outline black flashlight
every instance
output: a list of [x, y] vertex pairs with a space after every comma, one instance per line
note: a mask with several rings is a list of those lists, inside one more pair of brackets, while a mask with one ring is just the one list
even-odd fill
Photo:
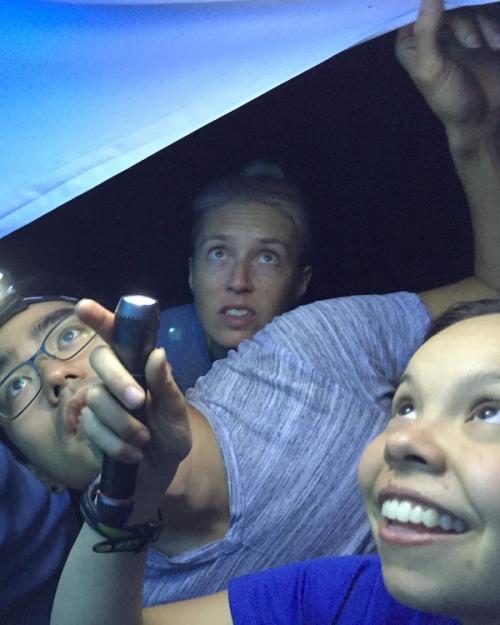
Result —
[[[146, 390], [145, 367], [148, 356], [155, 346], [159, 320], [159, 306], [157, 300], [141, 295], [122, 296], [116, 308], [113, 339], [113, 349], [122, 363], [142, 387]], [[126, 525], [133, 508], [133, 498], [138, 466], [116, 461], [104, 454], [99, 488], [96, 505], [100, 523], [108, 526], [120, 528]], [[146, 409], [144, 405], [138, 410], [128, 412], [141, 421], [145, 423]]]

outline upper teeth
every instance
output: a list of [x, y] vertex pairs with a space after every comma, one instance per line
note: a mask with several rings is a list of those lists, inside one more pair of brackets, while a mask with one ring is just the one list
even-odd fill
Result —
[[249, 314], [249, 311], [246, 309], [240, 309], [232, 308], [226, 310], [226, 314], [233, 316], [243, 316]]
[[439, 527], [445, 531], [453, 531], [458, 533], [462, 533], [466, 530], [466, 526], [464, 522], [450, 514], [443, 514], [431, 507], [422, 505], [406, 500], [391, 499], [384, 501], [381, 509], [382, 516], [390, 520], [396, 520], [402, 523], [421, 524], [429, 528]]

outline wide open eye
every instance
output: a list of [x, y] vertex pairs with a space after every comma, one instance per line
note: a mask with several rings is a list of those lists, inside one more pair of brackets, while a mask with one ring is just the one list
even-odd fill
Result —
[[36, 379], [36, 375], [32, 368], [28, 366], [22, 366], [14, 371], [0, 386], [0, 411], [8, 416], [13, 416], [28, 403], [36, 393], [38, 387]]
[[207, 260], [210, 262], [215, 262], [223, 260], [226, 256], [226, 251], [224, 247], [219, 246], [217, 247], [213, 247], [208, 250], [207, 255]]
[[268, 250], [264, 250], [258, 255], [257, 260], [258, 263], [268, 265], [279, 265], [280, 261], [279, 256], [275, 252]]
[[73, 345], [78, 339], [81, 333], [79, 329], [75, 328], [65, 328], [59, 335], [58, 340], [59, 346], [62, 350]]
[[407, 399], [398, 399], [393, 405], [391, 416], [392, 418], [401, 417], [409, 419], [416, 419], [416, 410], [414, 406], [413, 402]]
[[495, 403], [491, 402], [486, 403], [486, 402], [475, 408], [472, 414], [472, 421], [481, 421], [486, 422], [492, 424], [500, 424], [500, 406]]
[[31, 379], [26, 376], [20, 375], [18, 376], [13, 376], [7, 380], [6, 385], [5, 391], [7, 400], [14, 399], [19, 395], [25, 391], [28, 386], [31, 382]]
[[45, 344], [47, 352], [59, 358], [66, 359], [77, 353], [93, 338], [94, 334], [93, 330], [84, 324], [76, 316], [72, 316], [54, 328], [48, 336]]

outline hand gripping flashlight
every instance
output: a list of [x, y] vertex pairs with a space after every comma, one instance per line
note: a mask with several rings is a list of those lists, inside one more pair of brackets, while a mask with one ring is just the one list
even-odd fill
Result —
[[[148, 297], [137, 295], [121, 297], [116, 309], [113, 340], [113, 349], [122, 363], [142, 387], [146, 390], [145, 367], [148, 356], [155, 346], [156, 334], [159, 324], [159, 306], [157, 301]], [[112, 527], [125, 527], [133, 508], [133, 498], [138, 466], [116, 461], [104, 454], [103, 463], [96, 505], [100, 523]], [[146, 417], [145, 406], [129, 413], [144, 423]]]

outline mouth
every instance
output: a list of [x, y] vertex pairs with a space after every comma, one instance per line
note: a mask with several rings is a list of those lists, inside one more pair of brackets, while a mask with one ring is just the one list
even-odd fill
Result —
[[72, 435], [77, 435], [82, 429], [80, 418], [81, 412], [86, 404], [86, 398], [88, 387], [85, 387], [75, 392], [74, 394], [66, 403], [63, 410], [63, 420], [67, 432]]
[[402, 545], [419, 545], [432, 543], [439, 539], [454, 538], [467, 533], [470, 529], [466, 521], [459, 516], [427, 499], [418, 496], [407, 494], [394, 494], [386, 493], [379, 498], [380, 510], [382, 521], [379, 532], [380, 538], [386, 542]]
[[238, 306], [225, 306], [219, 310], [219, 314], [223, 319], [225, 323], [231, 327], [235, 327], [236, 328], [244, 326], [255, 319], [256, 314], [254, 310], [246, 307]]

